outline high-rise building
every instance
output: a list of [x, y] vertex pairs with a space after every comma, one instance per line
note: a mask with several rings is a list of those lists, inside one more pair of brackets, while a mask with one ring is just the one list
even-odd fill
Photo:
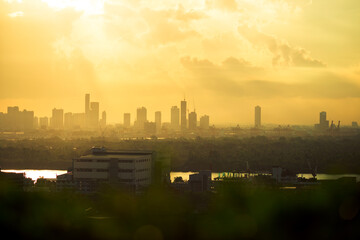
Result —
[[63, 109], [58, 109], [54, 108], [52, 111], [51, 126], [52, 128], [57, 129], [62, 129], [63, 127]]
[[99, 127], [99, 102], [90, 102], [90, 109], [91, 107], [90, 114], [90, 126], [91, 128], [95, 128]]
[[131, 117], [130, 113], [124, 113], [124, 126], [125, 128], [129, 128], [131, 124]]
[[21, 113], [18, 106], [13, 106], [15, 107], [9, 107], [7, 108], [6, 125], [6, 129], [10, 131], [20, 131], [21, 129]]
[[315, 124], [315, 128], [319, 130], [325, 130], [329, 129], [329, 122], [330, 121], [326, 120], [326, 113], [327, 112], [324, 111], [320, 112], [320, 120], [319, 124]]
[[141, 130], [145, 129], [144, 128], [144, 123], [147, 122], [147, 109], [144, 107], [142, 107], [137, 109], [137, 117], [135, 127]]
[[178, 130], [179, 128], [179, 122], [180, 118], [179, 113], [179, 108], [176, 106], [172, 106], [171, 111], [171, 128], [174, 130]]
[[260, 106], [256, 106], [255, 109], [255, 128], [260, 128], [261, 126], [261, 108]]
[[30, 130], [34, 128], [34, 112], [32, 111], [23, 110], [24, 111], [20, 114], [20, 118], [19, 120], [21, 124], [20, 127], [23, 131]]
[[72, 129], [74, 125], [73, 125], [74, 123], [73, 114], [70, 112], [66, 113], [64, 115], [64, 128], [67, 129]]
[[159, 132], [161, 131], [161, 113], [160, 111], [156, 111], [155, 113], [155, 117], [156, 131]]
[[186, 115], [187, 109], [187, 103], [185, 99], [182, 101], [181, 102], [181, 130], [186, 130], [187, 126], [187, 119]]
[[195, 111], [190, 113], [189, 114], [189, 130], [196, 130], [197, 124], [197, 115]]
[[90, 94], [85, 94], [85, 114], [88, 115], [90, 111]]
[[73, 113], [73, 128], [79, 129], [81, 128], [85, 128], [86, 126], [85, 113]]
[[102, 117], [100, 122], [100, 126], [103, 128], [107, 127], [106, 126], [106, 117], [107, 119], [106, 115], [106, 111], [103, 111], [102, 113]]
[[209, 116], [207, 115], [205, 115], [201, 117], [200, 120], [200, 127], [201, 129], [205, 129], [205, 130], [209, 129]]
[[48, 117], [40, 117], [39, 122], [39, 127], [42, 129], [47, 129], [49, 125]]

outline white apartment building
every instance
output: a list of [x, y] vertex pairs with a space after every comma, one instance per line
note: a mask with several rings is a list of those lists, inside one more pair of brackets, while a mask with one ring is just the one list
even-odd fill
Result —
[[107, 183], [123, 185], [136, 191], [140, 190], [147, 187], [152, 183], [153, 162], [152, 154], [154, 153], [150, 151], [108, 151], [104, 148], [92, 148], [91, 154], [83, 156], [73, 160], [73, 180], [75, 183], [77, 188], [82, 192], [94, 192], [100, 183]]

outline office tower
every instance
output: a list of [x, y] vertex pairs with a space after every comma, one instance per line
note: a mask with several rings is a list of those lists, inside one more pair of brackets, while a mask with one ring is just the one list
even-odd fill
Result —
[[160, 132], [161, 128], [161, 113], [160, 111], [156, 111], [155, 113], [155, 117], [156, 131], [159, 132]]
[[260, 128], [261, 126], [261, 108], [260, 106], [256, 106], [255, 109], [255, 128]]
[[187, 119], [186, 115], [187, 109], [187, 103], [185, 99], [182, 101], [181, 102], [181, 130], [186, 130], [187, 126]]
[[137, 109], [137, 114], [136, 125], [135, 123], [137, 129], [143, 130], [144, 128], [144, 123], [147, 122], [147, 109], [144, 107], [142, 107]]
[[73, 127], [74, 122], [73, 119], [73, 114], [70, 112], [66, 113], [64, 115], [64, 128], [67, 129], [72, 129]]
[[209, 128], [209, 116], [207, 115], [205, 115], [201, 117], [200, 120], [200, 127], [201, 129], [208, 130]]
[[171, 128], [174, 130], [178, 130], [179, 128], [179, 119], [180, 121], [179, 112], [179, 108], [177, 106], [173, 106], [171, 109]]
[[90, 111], [90, 94], [85, 94], [85, 114], [88, 115]]
[[320, 112], [320, 120], [319, 124], [315, 124], [315, 128], [319, 130], [327, 130], [329, 127], [329, 122], [330, 121], [326, 120], [326, 113], [327, 112], [324, 111]]
[[58, 109], [54, 108], [52, 111], [51, 126], [52, 128], [57, 129], [62, 129], [63, 127], [63, 109]]
[[19, 108], [18, 106], [13, 106], [15, 107], [8, 107], [7, 109], [6, 126], [5, 128], [10, 131], [19, 131], [21, 127], [21, 120]]
[[93, 128], [97, 128], [99, 125], [99, 102], [90, 102], [90, 127]]
[[103, 111], [102, 113], [102, 117], [100, 122], [100, 126], [103, 128], [107, 127], [106, 126], [106, 111]]
[[39, 127], [42, 129], [47, 129], [49, 125], [48, 117], [40, 117], [39, 122]]
[[38, 129], [39, 127], [39, 121], [38, 117], [34, 117], [33, 122], [33, 127], [34, 129]]
[[23, 112], [21, 112], [19, 117], [21, 118], [19, 120], [20, 124], [20, 129], [23, 130], [30, 130], [34, 128], [34, 112], [32, 111], [23, 110]]
[[86, 127], [85, 118], [85, 113], [73, 113], [73, 128], [77, 129], [84, 128]]
[[189, 114], [189, 130], [196, 130], [197, 124], [197, 115], [195, 111], [190, 113]]
[[129, 128], [131, 124], [131, 117], [130, 113], [124, 113], [124, 126], [125, 128]]

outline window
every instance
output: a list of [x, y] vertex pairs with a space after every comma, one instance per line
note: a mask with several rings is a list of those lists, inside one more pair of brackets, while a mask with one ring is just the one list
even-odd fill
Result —
[[79, 172], [92, 172], [92, 169], [86, 168], [76, 168], [76, 171]]
[[135, 170], [133, 169], [119, 169], [118, 172], [132, 172]]
[[90, 159], [77, 159], [77, 162], [91, 162], [94, 160]]

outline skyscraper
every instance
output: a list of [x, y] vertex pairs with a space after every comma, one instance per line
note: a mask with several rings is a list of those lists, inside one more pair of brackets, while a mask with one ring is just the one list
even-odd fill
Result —
[[189, 130], [196, 130], [197, 124], [197, 115], [195, 111], [190, 113], [189, 114]]
[[130, 116], [131, 117], [130, 113], [124, 113], [124, 127], [129, 128], [131, 124]]
[[73, 115], [71, 112], [67, 112], [69, 113], [65, 113], [64, 116], [64, 128], [67, 129], [72, 129], [73, 127], [74, 122]]
[[171, 109], [171, 128], [174, 130], [178, 130], [179, 128], [179, 123], [180, 119], [179, 112], [179, 108], [177, 106], [173, 106]]
[[52, 111], [51, 126], [52, 128], [57, 129], [62, 129], [63, 127], [63, 109], [58, 109], [54, 108]]
[[142, 130], [144, 129], [144, 123], [147, 122], [147, 109], [144, 107], [142, 107], [137, 109], [137, 117], [135, 126], [139, 129]]
[[47, 129], [49, 124], [48, 117], [40, 117], [39, 122], [39, 127], [42, 129]]
[[200, 120], [200, 127], [201, 129], [205, 129], [205, 130], [209, 129], [209, 116], [207, 115], [205, 115], [201, 117]]
[[156, 131], [159, 132], [160, 132], [161, 128], [161, 113], [160, 111], [156, 111], [155, 113], [155, 117]]
[[90, 111], [90, 94], [85, 94], [85, 115], [88, 115]]
[[90, 102], [90, 108], [91, 106], [90, 115], [90, 127], [93, 128], [97, 128], [99, 125], [99, 102]]
[[106, 126], [106, 120], [107, 118], [106, 111], [103, 111], [102, 113], [102, 117], [100, 122], [100, 126], [103, 128], [107, 127]]
[[327, 130], [329, 127], [329, 121], [325, 119], [327, 118], [326, 113], [327, 112], [323, 111], [321, 112], [320, 113], [320, 120], [319, 124], [315, 124], [315, 128], [319, 130]]
[[260, 106], [256, 106], [255, 109], [255, 128], [260, 128], [261, 126], [261, 108]]
[[187, 126], [187, 119], [186, 115], [187, 109], [187, 103], [185, 99], [182, 101], [181, 102], [181, 130], [186, 130]]

